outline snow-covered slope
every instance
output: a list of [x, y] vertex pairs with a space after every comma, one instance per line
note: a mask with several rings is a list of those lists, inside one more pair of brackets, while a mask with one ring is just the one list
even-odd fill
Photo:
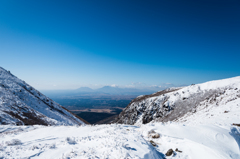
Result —
[[42, 94], [26, 83], [13, 75], [8, 71], [0, 67], [0, 124], [27, 125], [36, 125], [34, 124], [43, 125], [80, 125], [85, 123], [81, 119], [77, 117], [67, 110], [58, 104]]
[[[229, 79], [209, 82], [182, 88], [174, 88], [155, 93], [151, 95], [138, 97], [129, 104], [131, 108], [135, 105], [134, 109], [124, 109], [131, 115], [127, 115], [127, 122], [134, 125], [115, 124], [107, 125], [97, 125], [93, 126], [89, 125], [75, 126], [24, 126], [0, 125], [0, 158], [56, 158], [67, 159], [71, 158], [88, 159], [163, 159], [240, 159], [240, 106], [239, 89], [240, 77], [236, 77]], [[149, 118], [152, 114], [152, 121], [146, 124], [141, 124], [145, 113]], [[159, 113], [159, 110], [164, 111], [162, 117], [154, 118], [154, 114]], [[135, 110], [139, 110], [139, 115], [136, 116]], [[158, 121], [170, 121], [163, 123]]]
[[[193, 120], [195, 114], [203, 112], [212, 112], [205, 115], [201, 116], [203, 119], [210, 118], [216, 110], [219, 116], [223, 115], [227, 113], [232, 113], [232, 119], [236, 118], [239, 119], [239, 115], [230, 110], [232, 106], [234, 110], [238, 106], [240, 99], [240, 77], [232, 78], [208, 82], [200, 84], [192, 85], [186, 87], [180, 88], [174, 88], [158, 92], [154, 94], [146, 96], [141, 96], [133, 100], [123, 111], [118, 117], [115, 121], [116, 123], [133, 124], [142, 124], [148, 123], [153, 121], [158, 122], [164, 122], [180, 120], [180, 121]], [[199, 120], [201, 120], [198, 115], [195, 117]]]

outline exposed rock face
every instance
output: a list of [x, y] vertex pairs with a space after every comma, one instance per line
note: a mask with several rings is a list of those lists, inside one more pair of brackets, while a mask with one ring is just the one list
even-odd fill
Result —
[[177, 120], [187, 114], [192, 114], [200, 109], [209, 105], [214, 105], [218, 106], [223, 105], [230, 101], [235, 100], [240, 97], [240, 77], [236, 77], [234, 78], [208, 82], [201, 84], [191, 85], [186, 87], [180, 88], [172, 88], [168, 89], [152, 94], [153, 95], [140, 96], [130, 102], [130, 103], [119, 115], [113, 122], [117, 123], [130, 124], [144, 124], [153, 121], [161, 122], [165, 122]]
[[[156, 98], [165, 94], [171, 92], [178, 90], [180, 88], [170, 88], [172, 89], [167, 89], [153, 94], [149, 95], [140, 96], [132, 100], [129, 104], [119, 115], [113, 122], [125, 124], [135, 124], [140, 117], [142, 120], [141, 124], [142, 123], [147, 123], [158, 117], [160, 117], [163, 115], [161, 110], [158, 108], [158, 104], [153, 102], [152, 98]], [[155, 112], [155, 117], [153, 116], [153, 112]], [[148, 107], [151, 106], [151, 108]]]
[[0, 67], [0, 124], [26, 125], [37, 125], [35, 124], [42, 125], [80, 125], [85, 123], [82, 120], [67, 110], [52, 100], [45, 96], [23, 81], [19, 79], [13, 75], [8, 71]]

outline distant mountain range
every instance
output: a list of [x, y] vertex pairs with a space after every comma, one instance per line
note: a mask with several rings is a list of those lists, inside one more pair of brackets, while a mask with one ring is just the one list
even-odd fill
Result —
[[146, 93], [151, 93], [162, 90], [164, 88], [154, 87], [150, 88], [152, 89], [147, 88], [147, 89], [128, 88], [115, 87], [109, 86], [104, 86], [104, 87], [97, 89], [92, 89], [88, 87], [82, 87], [74, 91], [82, 93], [86, 92], [84, 93], [93, 93], [91, 92], [99, 93], [116, 94], [136, 94], [143, 93], [148, 92]]
[[88, 87], [81, 87], [77, 89], [73, 90], [43, 90], [42, 92], [47, 95], [52, 97], [69, 96], [88, 95], [88, 96], [103, 95], [135, 95], [137, 96], [145, 94], [151, 94], [155, 92], [160, 91], [169, 87], [165, 86], [166, 87], [160, 87], [156, 86], [154, 87], [138, 88], [125, 88], [108, 86], [104, 86], [104, 87], [96, 89], [92, 89]]

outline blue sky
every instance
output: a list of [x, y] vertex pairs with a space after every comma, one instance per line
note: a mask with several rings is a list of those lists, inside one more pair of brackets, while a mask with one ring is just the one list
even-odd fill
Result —
[[170, 0], [147, 1], [135, 0], [109, 0], [65, 1], [59, 0], [53, 1], [37, 0], [7, 1], [1, 0], [0, 5], [0, 65], [28, 83], [39, 89], [73, 89], [83, 86], [98, 87], [115, 84], [121, 86], [131, 86], [133, 82], [142, 85], [162, 85], [167, 82], [176, 85], [185, 85], [219, 79], [240, 76], [240, 2], [236, 0], [225, 1], [219, 0], [204, 0], [196, 2], [191, 0]]

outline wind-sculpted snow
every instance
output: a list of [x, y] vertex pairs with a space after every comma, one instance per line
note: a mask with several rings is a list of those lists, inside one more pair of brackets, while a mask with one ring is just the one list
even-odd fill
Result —
[[[187, 125], [179, 123], [168, 123], [164, 124], [158, 123], [150, 123], [139, 126], [121, 125], [114, 124], [110, 125], [82, 126], [15, 126], [5, 125], [0, 126], [0, 158], [8, 159], [17, 158], [27, 158], [68, 159], [74, 158], [83, 159], [161, 159], [165, 158], [170, 159], [239, 159], [240, 157], [239, 147], [240, 141], [240, 131], [239, 127], [229, 125], [228, 127], [223, 127], [219, 125], [213, 125], [209, 124], [205, 125], [194, 124], [194, 125], [189, 124]], [[173, 154], [169, 156], [164, 155], [169, 149], [173, 149]]]
[[212, 81], [201, 84], [192, 85], [187, 87], [179, 88], [174, 88], [161, 91], [151, 95], [145, 96], [141, 96], [133, 100], [123, 111], [115, 120], [114, 122], [118, 123], [131, 124], [142, 124], [148, 123], [152, 121], [161, 122], [165, 122], [177, 120], [188, 114], [188, 115], [196, 113], [199, 110], [208, 107], [220, 107], [227, 104], [229, 102], [240, 98], [240, 77], [234, 77], [236, 78], [224, 79], [225, 80]]
[[0, 124], [28, 125], [36, 125], [34, 124], [43, 125], [76, 125], [74, 124], [80, 125], [85, 123], [61, 106], [42, 94], [26, 83], [13, 75], [9, 72], [0, 67]]
[[[194, 125], [190, 124], [170, 123], [163, 124], [159, 123], [152, 123], [150, 124], [142, 125], [140, 129], [142, 133], [144, 138], [148, 139], [148, 132], [153, 130], [157, 133], [161, 134], [161, 138], [151, 139], [158, 144], [155, 150], [162, 152], [166, 152], [170, 149], [173, 149], [174, 154], [166, 158], [177, 159], [222, 159], [240, 159], [240, 153], [239, 149], [240, 139], [239, 127], [229, 125], [228, 127], [223, 127], [220, 125], [208, 124], [204, 125], [195, 123]], [[224, 119], [227, 120], [227, 118]]]
[[[16, 126], [0, 126], [0, 130], [4, 132], [3, 136], [0, 135], [0, 158], [32, 158], [67, 159], [71, 158], [88, 159], [162, 159], [163, 154], [155, 150], [155, 148], [147, 141], [142, 137], [138, 127], [119, 125], [102, 125], [100, 126], [82, 126], [78, 127], [74, 126], [53, 126], [49, 127], [41, 126], [35, 126], [31, 127], [20, 126], [21, 130], [17, 132]], [[14, 134], [10, 132], [14, 130]]]

